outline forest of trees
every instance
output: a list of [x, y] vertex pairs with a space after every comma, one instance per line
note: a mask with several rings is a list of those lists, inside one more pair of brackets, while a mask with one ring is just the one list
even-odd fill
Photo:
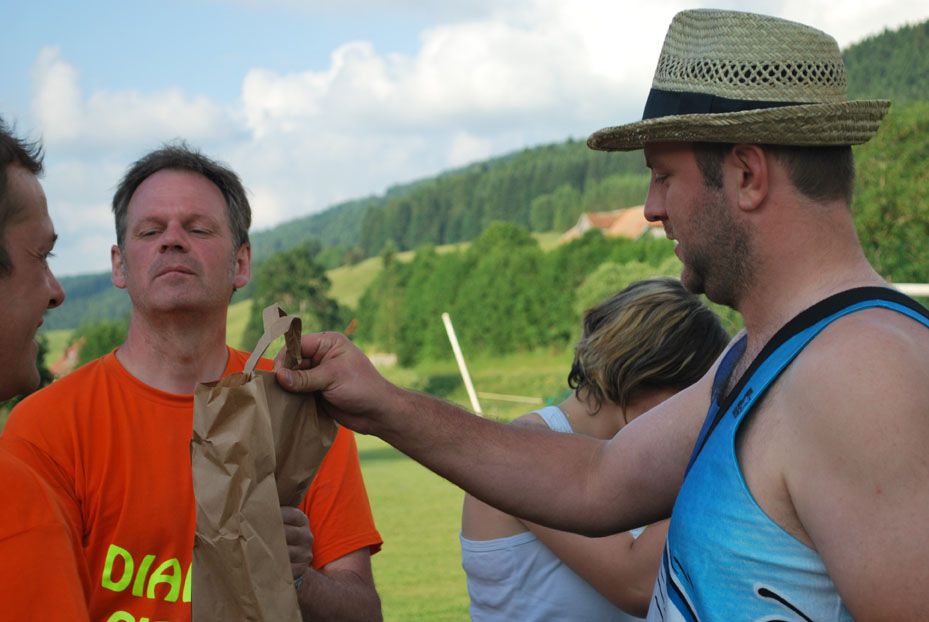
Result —
[[[307, 327], [341, 325], [354, 311], [360, 319], [359, 341], [397, 354], [406, 364], [446, 353], [447, 345], [438, 314], [450, 310], [462, 335], [463, 345], [475, 352], [496, 352], [569, 343], [581, 309], [596, 301], [596, 287], [606, 292], [623, 284], [628, 275], [643, 275], [651, 271], [674, 273], [666, 244], [651, 239], [636, 243], [604, 239], [594, 235], [544, 254], [528, 232], [566, 230], [584, 211], [600, 211], [642, 203], [648, 184], [640, 153], [602, 153], [589, 151], [581, 140], [569, 140], [563, 143], [533, 148], [390, 189], [382, 196], [356, 200], [253, 235], [254, 279], [235, 299], [253, 298], [255, 309], [249, 334], [254, 337], [261, 308], [269, 301], [294, 300], [289, 306], [311, 317]], [[855, 149], [859, 177], [853, 206], [858, 231], [868, 257], [885, 278], [898, 282], [929, 282], [929, 50], [929, 21], [867, 39], [845, 50], [851, 98], [889, 98], [895, 102], [876, 139]], [[49, 314], [45, 327], [70, 328], [100, 319], [124, 318], [129, 308], [127, 295], [111, 286], [108, 273], [62, 279], [69, 298], [63, 307]], [[325, 269], [379, 254], [384, 268], [355, 310], [343, 309], [329, 296]], [[447, 254], [436, 253], [434, 245], [473, 239], [469, 249]], [[397, 261], [397, 251], [418, 249], [411, 263]]]
[[623, 181], [612, 185], [624, 189], [626, 197], [616, 196], [601, 204], [609, 209], [642, 203], [647, 185], [644, 164], [640, 154], [608, 154], [590, 151], [581, 141], [569, 141], [563, 144], [541, 147], [441, 176], [379, 206], [370, 206], [361, 222], [359, 245], [363, 257], [379, 254], [389, 240], [399, 250], [413, 249], [423, 244], [439, 245], [474, 239], [494, 221], [510, 222], [533, 230], [548, 231], [557, 223], [562, 230], [571, 225], [585, 208], [581, 198], [607, 179], [618, 177]]
[[288, 313], [301, 316], [303, 331], [328, 330], [340, 325], [349, 314], [347, 310], [341, 308], [338, 303], [329, 296], [330, 283], [324, 267], [319, 261], [321, 245], [313, 239], [297, 246], [270, 256], [260, 264], [253, 277], [254, 285], [249, 317], [243, 340], [246, 344], [256, 344], [263, 333], [262, 312], [267, 306], [277, 303]]
[[929, 20], [918, 24], [908, 25], [894, 31], [887, 31], [852, 45], [842, 53], [847, 67], [849, 96], [853, 99], [890, 99], [897, 106], [915, 101], [929, 101]]
[[392, 250], [382, 254], [383, 269], [358, 303], [358, 340], [369, 348], [396, 353], [402, 366], [449, 356], [448, 340], [440, 316], [444, 311], [451, 314], [462, 348], [471, 353], [499, 354], [542, 347], [563, 348], [578, 337], [580, 312], [634, 280], [655, 274], [678, 275], [679, 263], [673, 254], [674, 243], [662, 238], [646, 237], [639, 240], [607, 239], [598, 231], [591, 231], [583, 237], [545, 253], [524, 227], [495, 221], [465, 250], [438, 254], [432, 246], [421, 247], [410, 262], [398, 262]]

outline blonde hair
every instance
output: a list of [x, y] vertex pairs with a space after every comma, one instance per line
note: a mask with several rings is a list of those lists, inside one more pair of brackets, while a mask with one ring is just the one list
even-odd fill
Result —
[[642, 389], [683, 389], [692, 384], [706, 373], [730, 339], [718, 317], [694, 295], [688, 292], [678, 280], [670, 278], [653, 278], [634, 283], [584, 314], [583, 335], [576, 345], [574, 360], [567, 382], [579, 399], [592, 400], [598, 410], [607, 399], [624, 409]]

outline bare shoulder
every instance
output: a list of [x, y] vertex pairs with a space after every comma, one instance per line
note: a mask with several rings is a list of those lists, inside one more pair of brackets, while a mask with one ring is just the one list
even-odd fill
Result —
[[803, 352], [792, 367], [789, 384], [804, 394], [820, 395], [828, 399], [846, 400], [850, 397], [870, 404], [878, 400], [887, 404], [926, 404], [925, 400], [929, 395], [929, 328], [899, 313], [883, 309], [869, 309], [841, 318], [826, 328]]
[[913, 437], [899, 438], [904, 431], [921, 437], [921, 441], [929, 441], [929, 417], [925, 416], [929, 401], [929, 329], [915, 321], [898, 313], [882, 309], [871, 309], [850, 315], [833, 323], [811, 342], [785, 374], [780, 393], [792, 413], [798, 429], [838, 451], [850, 450], [842, 443], [867, 444], [867, 453], [893, 451], [899, 442], [916, 441]]
[[511, 421], [511, 425], [522, 427], [538, 427], [547, 428], [547, 425], [540, 415], [534, 412], [532, 412], [522, 415]]
[[801, 489], [815, 491], [810, 508], [822, 502], [823, 489], [844, 490], [852, 497], [881, 491], [884, 496], [900, 498], [920, 478], [929, 477], [929, 466], [924, 457], [929, 435], [929, 328], [893, 311], [872, 309], [850, 315], [833, 323], [811, 342], [784, 374], [774, 396], [779, 410], [788, 422], [786, 444], [792, 457], [786, 469], [790, 493], [802, 496]]
[[929, 439], [929, 328], [893, 311], [868, 309], [837, 320], [810, 343], [781, 377], [772, 396], [777, 412], [789, 424], [781, 427], [789, 450], [781, 471], [794, 511], [855, 619], [920, 619], [929, 606], [929, 597], [924, 584], [925, 561], [929, 555], [929, 524], [924, 519], [929, 497], [929, 463], [924, 456]]
[[516, 425], [525, 426], [536, 425], [545, 425], [545, 421], [540, 417], [538, 413], [532, 412], [521, 415], [509, 423]]

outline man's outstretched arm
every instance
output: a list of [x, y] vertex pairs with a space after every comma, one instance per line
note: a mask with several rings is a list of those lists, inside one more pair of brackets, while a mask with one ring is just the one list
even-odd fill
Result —
[[[278, 380], [286, 390], [321, 393], [323, 409], [349, 428], [379, 437], [482, 500], [506, 512], [551, 527], [594, 535], [613, 533], [667, 517], [681, 483], [687, 460], [706, 412], [711, 374], [635, 421], [609, 442], [584, 437], [503, 425], [478, 417], [441, 400], [400, 389], [385, 380], [362, 353], [342, 335], [334, 333], [305, 334], [302, 341], [304, 360], [299, 371], [278, 370]], [[537, 484], [542, 480], [550, 483], [543, 488]]]

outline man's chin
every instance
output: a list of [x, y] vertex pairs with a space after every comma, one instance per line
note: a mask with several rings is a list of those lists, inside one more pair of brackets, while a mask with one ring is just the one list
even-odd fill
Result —
[[704, 279], [685, 264], [684, 265], [679, 279], [686, 290], [695, 295], [700, 295], [705, 293], [705, 284]]
[[31, 369], [25, 370], [20, 374], [12, 377], [9, 383], [3, 383], [0, 387], [0, 401], [4, 401], [19, 396], [25, 396], [30, 394], [39, 388], [40, 382], [40, 376], [38, 371], [34, 364], [34, 358], [33, 356]]
[[182, 314], [189, 313], [200, 314], [229, 306], [227, 301], [211, 300], [192, 291], [174, 292], [170, 295], [154, 300], [149, 307], [153, 312], [165, 314]]

